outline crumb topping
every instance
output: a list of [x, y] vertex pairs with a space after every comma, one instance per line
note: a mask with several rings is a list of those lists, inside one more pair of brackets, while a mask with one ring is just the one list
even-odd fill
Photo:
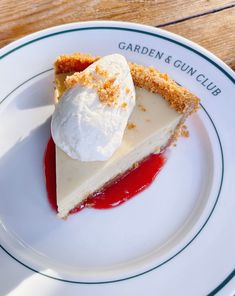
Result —
[[107, 79], [104, 83], [99, 86], [98, 87], [97, 91], [101, 102], [107, 104], [108, 106], [112, 106], [115, 102], [116, 104], [117, 97], [119, 96], [120, 92], [120, 85], [114, 85], [116, 78], [109, 78], [111, 79]]
[[75, 54], [70, 54], [60, 55], [56, 60], [54, 64], [55, 72], [57, 74], [82, 71], [95, 61], [99, 59], [99, 57], [95, 57], [88, 54], [74, 53]]
[[121, 105], [122, 108], [126, 108], [128, 104], [126, 103], [128, 102], [123, 102]]
[[161, 148], [160, 147], [156, 147], [154, 152], [155, 154], [159, 154], [161, 152]]
[[107, 78], [108, 78], [108, 72], [106, 70], [102, 69], [100, 65], [97, 65], [95, 69], [95, 72], [102, 77]]
[[127, 128], [130, 129], [132, 129], [136, 127], [136, 125], [134, 123], [130, 122], [127, 124]]
[[181, 130], [181, 136], [185, 137], [186, 138], [190, 137], [189, 136], [189, 132], [186, 125], [182, 125]]
[[186, 117], [186, 115], [184, 115], [177, 126], [173, 132], [172, 130], [172, 135], [168, 143], [167, 142], [167, 146], [174, 146], [175, 148], [177, 140], [177, 139], [184, 134], [182, 134], [182, 129], [186, 130], [185, 129], [186, 126], [184, 124]]
[[165, 73], [161, 73], [153, 67], [145, 67], [137, 64], [129, 63], [130, 68], [133, 80], [135, 85], [139, 87], [142, 87], [151, 92], [160, 94], [169, 104], [171, 107], [181, 114], [185, 114], [189, 115], [198, 110], [199, 106], [199, 99], [186, 89], [180, 86], [174, 81]]
[[138, 107], [140, 111], [145, 112], [148, 110], [141, 104], [138, 104]]
[[134, 168], [132, 169], [135, 169], [139, 167], [139, 162], [135, 162], [132, 167]]
[[125, 90], [127, 94], [131, 91], [130, 90], [127, 86]]
[[[160, 95], [168, 102], [171, 107], [181, 114], [186, 114], [187, 116], [195, 112], [199, 109], [199, 104], [200, 100], [188, 90], [181, 86], [180, 86], [174, 81], [165, 73], [161, 73], [153, 67], [146, 67], [133, 63], [129, 63], [130, 68], [132, 77], [135, 85], [139, 87], [145, 88], [147, 90]], [[91, 64], [99, 59], [101, 57], [94, 57], [90, 55], [78, 53], [67, 55], [62, 55], [58, 57], [54, 65], [56, 74], [71, 72], [78, 72], [83, 70]], [[104, 96], [105, 101], [106, 96]], [[99, 72], [99, 69], [96, 70]]]
[[115, 85], [116, 80], [116, 76], [109, 77], [108, 72], [103, 69], [99, 66], [96, 66], [95, 71], [95, 73], [89, 72], [77, 72], [72, 75], [73, 76], [68, 76], [65, 81], [66, 88], [70, 88], [78, 84], [82, 86], [87, 86], [85, 87], [91, 88], [97, 91], [99, 98], [100, 102], [101, 102], [108, 106], [116, 106], [117, 104], [117, 99], [120, 93], [120, 85], [116, 84]]

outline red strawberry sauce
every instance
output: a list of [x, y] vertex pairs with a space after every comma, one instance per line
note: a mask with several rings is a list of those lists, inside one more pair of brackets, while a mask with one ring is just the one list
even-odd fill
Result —
[[[78, 212], [86, 207], [91, 207], [97, 209], [109, 209], [120, 205], [130, 199], [149, 186], [156, 177], [165, 163], [165, 156], [161, 153], [159, 154], [152, 154], [139, 163], [137, 167], [129, 170], [122, 175], [117, 177], [110, 183], [105, 186], [99, 191], [96, 192], [91, 195], [81, 204], [69, 212], [72, 214]], [[52, 208], [57, 212], [56, 197], [56, 180], [55, 157], [55, 145], [51, 137], [45, 150], [44, 161], [44, 165], [46, 182], [46, 186], [49, 202]]]

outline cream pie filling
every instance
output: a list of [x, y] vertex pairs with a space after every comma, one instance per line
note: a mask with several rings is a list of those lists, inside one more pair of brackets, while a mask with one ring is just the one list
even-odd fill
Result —
[[[136, 103], [133, 111], [128, 121], [121, 144], [108, 160], [102, 161], [85, 161], [75, 160], [71, 158], [58, 147], [56, 147], [56, 170], [57, 194], [58, 216], [64, 218], [89, 195], [100, 189], [118, 175], [130, 169], [133, 165], [154, 152], [158, 153], [164, 148], [169, 146], [171, 142], [176, 140], [181, 133], [183, 125], [187, 117], [198, 110], [200, 100], [188, 90], [179, 85], [166, 74], [160, 72], [152, 67], [147, 67], [129, 62], [128, 63], [133, 81], [136, 88]], [[73, 53], [75, 54], [62, 55], [57, 58], [55, 62], [55, 102], [62, 100], [64, 92], [82, 81], [79, 73], [102, 58], [80, 53]]]
[[130, 168], [134, 163], [139, 161], [153, 152], [158, 151], [167, 144], [169, 140], [172, 136], [183, 115], [176, 112], [173, 108], [169, 108], [168, 104], [160, 95], [149, 92], [144, 89], [136, 87], [136, 105], [130, 117], [129, 122], [126, 128], [121, 145], [109, 160], [103, 161], [86, 162], [72, 159], [58, 147], [56, 147], [56, 171], [57, 197], [58, 213], [59, 217], [66, 217], [70, 211], [87, 197], [91, 193], [101, 188], [107, 182]]

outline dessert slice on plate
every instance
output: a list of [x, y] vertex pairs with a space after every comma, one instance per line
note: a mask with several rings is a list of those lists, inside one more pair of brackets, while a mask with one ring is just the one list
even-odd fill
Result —
[[[86, 86], [91, 82], [90, 88], [98, 94], [102, 110], [108, 111], [112, 109], [118, 111], [119, 128], [125, 133], [117, 138], [112, 138], [115, 148], [106, 146], [101, 148], [96, 154], [97, 158], [86, 159], [86, 146], [88, 156], [97, 139], [89, 145], [85, 141], [82, 149], [77, 152], [74, 148], [56, 145], [56, 175], [58, 215], [63, 218], [90, 195], [100, 189], [121, 174], [128, 170], [151, 154], [161, 152], [174, 142], [181, 133], [182, 127], [187, 117], [197, 110], [199, 106], [199, 99], [184, 88], [175, 83], [167, 74], [160, 73], [152, 67], [146, 67], [129, 62], [128, 70], [123, 66], [121, 70], [115, 66], [111, 71], [113, 73], [120, 70], [124, 76], [117, 76], [120, 83], [118, 87], [109, 76], [109, 83], [105, 94], [114, 98], [107, 104], [107, 97], [102, 97], [104, 84], [97, 84], [97, 76], [101, 75], [105, 83], [108, 66], [98, 62], [100, 58], [78, 53], [70, 55], [62, 55], [55, 61], [55, 99], [57, 103], [67, 100], [68, 94], [75, 90], [77, 85]], [[75, 105], [82, 113], [85, 108], [79, 99]], [[90, 66], [94, 65], [88, 75], [81, 75], [81, 72]], [[58, 134], [52, 138], [62, 141], [66, 135]], [[107, 125], [104, 117], [104, 122], [96, 124]], [[129, 74], [131, 74], [134, 84], [130, 80]], [[77, 121], [80, 122], [75, 115], [71, 113], [71, 117], [75, 116]], [[73, 136], [73, 145], [77, 140]], [[113, 116], [109, 123], [113, 124]], [[63, 129], [64, 134], [69, 129]], [[91, 137], [91, 130], [87, 137]], [[76, 160], [76, 153], [80, 155]], [[129, 117], [124, 114], [129, 112]], [[79, 130], [82, 136], [83, 130]], [[104, 154], [109, 156], [105, 159]], [[102, 106], [105, 100], [106, 105]], [[116, 57], [121, 55], [111, 55]], [[91, 73], [96, 72], [95, 76]], [[84, 129], [88, 126], [84, 125]]]

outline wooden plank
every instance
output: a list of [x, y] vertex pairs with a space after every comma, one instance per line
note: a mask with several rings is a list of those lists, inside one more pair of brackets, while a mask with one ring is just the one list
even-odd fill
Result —
[[235, 70], [235, 34], [234, 36], [235, 28], [235, 7], [225, 10], [200, 17], [194, 18], [177, 24], [166, 26], [163, 28], [170, 31], [181, 35], [199, 44], [207, 49], [216, 55], [226, 63], [233, 69]]
[[204, 0], [192, 1], [194, 0], [186, 1], [182, 0], [174, 1], [167, 1], [163, 0], [155, 1], [119, 1], [113, 0], [107, 1], [98, 1], [94, 0], [90, 1], [79, 0], [75, 1], [67, 1], [63, 0], [59, 1], [43, 0], [36, 1], [28, 0], [24, 0], [20, 1], [16, 0], [0, 0], [0, 7], [1, 16], [0, 21], [0, 47], [16, 39], [32, 32], [53, 26], [71, 22], [99, 19], [119, 20], [137, 22], [156, 26], [173, 21], [215, 9], [230, 5], [234, 2], [230, 0], [216, 0], [212, 1]]
[[[91, 1], [79, 0], [72, 1], [62, 0], [55, 1], [47, 0], [40, 0], [36, 1], [30, 0], [0, 0], [0, 7], [1, 16], [0, 21], [0, 47], [5, 45], [16, 39], [38, 30], [61, 24], [78, 21], [107, 19], [112, 20], [119, 20], [136, 22], [156, 26], [160, 26], [184, 36], [206, 47], [221, 58], [230, 65], [234, 66], [234, 38], [231, 38], [234, 31], [234, 10], [231, 10], [230, 6], [235, 4], [235, 1], [225, 0], [191, 0], [187, 1], [183, 0], [172, 1], [158, 0], [121, 1], [113, 0], [89, 0]], [[166, 26], [163, 24], [177, 21], [177, 24]], [[214, 10], [219, 10], [224, 9], [217, 13], [213, 13]], [[196, 17], [195, 18], [184, 21], [182, 19]], [[200, 17], [198, 15], [207, 13], [207, 15]]]

